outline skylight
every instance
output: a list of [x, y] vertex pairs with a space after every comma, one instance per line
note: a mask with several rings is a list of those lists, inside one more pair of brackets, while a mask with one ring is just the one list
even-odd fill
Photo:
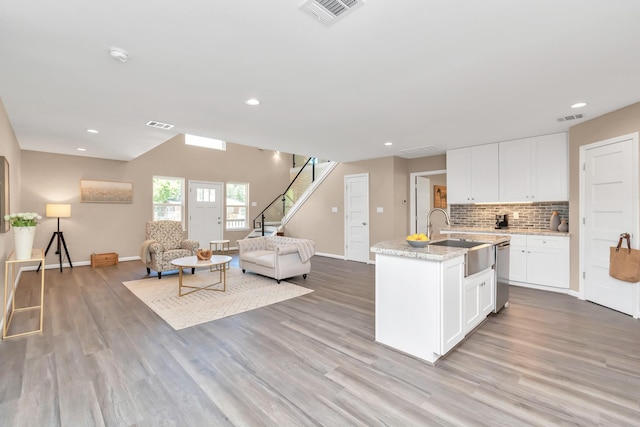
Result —
[[185, 144], [195, 146], [213, 149], [224, 151], [226, 151], [226, 142], [221, 140], [203, 137], [187, 134], [185, 134]]

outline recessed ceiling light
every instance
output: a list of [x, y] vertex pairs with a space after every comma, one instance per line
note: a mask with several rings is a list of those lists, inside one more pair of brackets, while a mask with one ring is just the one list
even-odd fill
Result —
[[577, 103], [576, 103], [572, 105], [571, 104], [571, 108], [580, 108], [585, 106], [588, 104], [585, 102], [579, 102]]
[[99, 131], [94, 129], [87, 129], [85, 130], [89, 133], [95, 134], [99, 133]]
[[87, 150], [84, 148], [77, 148], [77, 151], [85, 152]]
[[120, 48], [114, 47], [110, 47], [109, 50], [110, 56], [114, 59], [124, 63], [129, 59], [129, 54], [124, 50]]
[[261, 103], [258, 99], [252, 98], [245, 101], [246, 104], [252, 106], [256, 106], [260, 104]]
[[393, 145], [392, 141], [387, 141], [383, 144], [386, 146], [391, 146]]

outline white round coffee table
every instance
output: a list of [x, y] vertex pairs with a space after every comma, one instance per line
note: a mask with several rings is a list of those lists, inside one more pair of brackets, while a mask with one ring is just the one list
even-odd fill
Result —
[[[232, 257], [220, 255], [212, 255], [209, 260], [198, 260], [197, 256], [192, 256], [180, 258], [171, 261], [171, 264], [177, 267], [179, 271], [179, 286], [178, 293], [179, 297], [201, 290], [207, 290], [225, 292], [226, 290], [226, 275], [227, 265], [232, 259]], [[218, 282], [206, 286], [200, 287], [183, 285], [183, 268], [204, 268], [209, 267], [211, 271], [219, 270], [219, 278]], [[215, 289], [211, 287], [222, 283], [223, 289]], [[181, 288], [191, 288], [191, 291], [183, 293]], [[216, 270], [212, 270], [214, 266]]]

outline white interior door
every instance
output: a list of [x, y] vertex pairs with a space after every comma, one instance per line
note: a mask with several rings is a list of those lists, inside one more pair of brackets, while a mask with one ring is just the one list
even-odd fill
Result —
[[368, 174], [345, 175], [345, 239], [345, 259], [362, 262], [369, 262], [370, 245], [369, 242], [369, 219]]
[[427, 215], [432, 206], [431, 201], [431, 187], [429, 178], [421, 176], [416, 176], [416, 221], [414, 230], [414, 233], [427, 233]]
[[219, 240], [223, 238], [223, 214], [224, 196], [222, 183], [218, 183], [197, 181], [189, 181], [189, 219], [188, 234], [189, 238], [200, 242], [200, 248], [209, 249], [209, 241], [214, 240]]
[[583, 285], [585, 299], [624, 313], [637, 316], [637, 285], [618, 280], [609, 276], [609, 248], [616, 245], [621, 233], [627, 232], [632, 235], [632, 247], [638, 248], [638, 234], [637, 135], [627, 136], [588, 145], [581, 149], [581, 158], [584, 162], [581, 177], [583, 208]]
[[[409, 234], [424, 232], [426, 233], [426, 216], [429, 210], [433, 207], [435, 202], [434, 197], [431, 192], [434, 184], [440, 184], [445, 186], [447, 181], [446, 170], [433, 170], [435, 171], [416, 172], [410, 174], [410, 198], [409, 202], [410, 206], [410, 220], [409, 225], [410, 227]], [[445, 223], [445, 217], [441, 214], [432, 215], [432, 222], [434, 226], [434, 230], [440, 230]], [[426, 209], [423, 220], [418, 218], [418, 210], [423, 211]], [[422, 199], [421, 203], [425, 203], [426, 207], [418, 208], [418, 199]], [[426, 178], [430, 181], [419, 181], [419, 178]], [[445, 191], [444, 200], [446, 201], [447, 196]], [[425, 197], [418, 197], [419, 193]], [[418, 191], [419, 184], [422, 188]]]

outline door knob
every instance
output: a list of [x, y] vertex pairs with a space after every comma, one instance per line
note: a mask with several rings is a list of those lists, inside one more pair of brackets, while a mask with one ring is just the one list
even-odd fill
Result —
[[368, 224], [365, 222], [364, 222], [361, 224], [365, 226]]

